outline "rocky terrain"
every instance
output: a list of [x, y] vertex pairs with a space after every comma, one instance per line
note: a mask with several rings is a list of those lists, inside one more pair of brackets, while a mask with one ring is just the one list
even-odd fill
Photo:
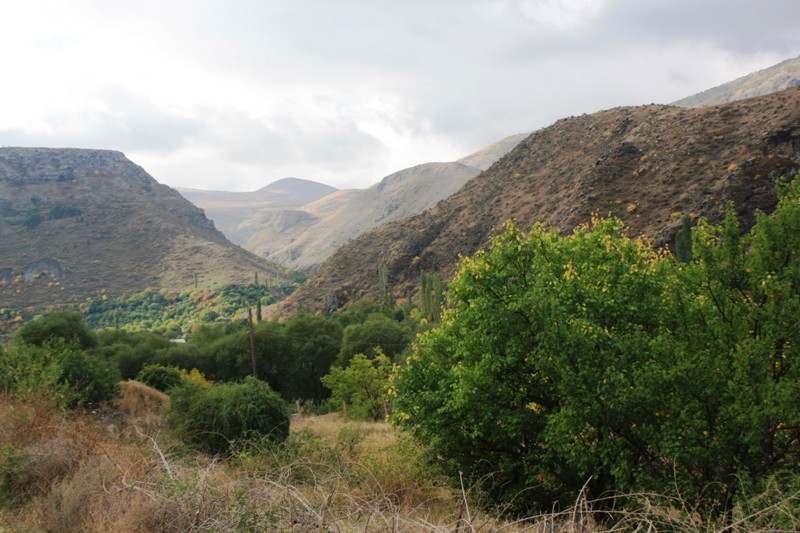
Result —
[[660, 105], [616, 108], [589, 115], [566, 118], [533, 133], [503, 158], [469, 182], [455, 194], [419, 215], [390, 223], [365, 234], [341, 248], [317, 269], [316, 275], [284, 302], [278, 312], [289, 313], [297, 309], [331, 311], [363, 296], [378, 297], [377, 267], [384, 264], [395, 296], [415, 296], [421, 271], [440, 272], [446, 277], [452, 275], [460, 255], [469, 255], [486, 245], [506, 220], [514, 219], [523, 229], [538, 221], [566, 232], [589, 220], [593, 213], [622, 217], [633, 235], [647, 235], [656, 246], [670, 245], [684, 215], [720, 221], [727, 203], [732, 201], [745, 228], [753, 222], [756, 210], [770, 211], [776, 205], [775, 180], [793, 176], [800, 167], [800, 86], [765, 96], [712, 107], [688, 108]]
[[0, 307], [27, 308], [53, 304], [79, 303], [91, 297], [131, 294], [150, 288], [186, 289], [194, 286], [196, 276], [199, 288], [230, 282], [250, 282], [257, 270], [266, 276], [286, 276], [285, 271], [232, 244], [218, 231], [204, 213], [172, 189], [159, 183], [119, 152], [94, 150], [32, 148], [0, 148]]

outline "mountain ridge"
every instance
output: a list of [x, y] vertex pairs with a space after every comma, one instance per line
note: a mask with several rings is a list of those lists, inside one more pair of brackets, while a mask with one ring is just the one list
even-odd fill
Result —
[[[296, 212], [283, 215], [274, 212], [264, 217], [259, 228], [243, 246], [261, 256], [296, 269], [312, 272], [316, 268], [340, 246], [351, 241], [364, 232], [391, 221], [419, 213], [431, 207], [440, 200], [454, 193], [470, 179], [492, 164], [519, 143], [528, 134], [516, 134], [502, 139], [456, 161], [423, 163], [394, 172], [367, 188], [338, 191], [300, 208], [304, 215]], [[295, 227], [286, 223], [288, 219], [298, 220]]]
[[228, 239], [239, 245], [243, 245], [257, 230], [266, 213], [276, 210], [297, 208], [326, 196], [337, 191], [335, 187], [310, 180], [289, 177], [278, 180], [251, 192], [214, 191], [185, 188], [177, 188], [179, 193], [194, 204], [202, 208], [215, 222]]

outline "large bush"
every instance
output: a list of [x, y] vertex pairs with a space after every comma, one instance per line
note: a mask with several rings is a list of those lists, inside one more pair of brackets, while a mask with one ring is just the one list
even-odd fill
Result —
[[249, 377], [238, 383], [223, 383], [207, 388], [189, 382], [170, 391], [171, 406], [168, 415], [169, 422], [184, 439], [205, 451], [216, 454], [227, 454], [238, 444], [251, 439], [266, 439], [276, 442], [283, 442], [289, 435], [289, 422], [287, 404], [265, 382]]
[[168, 366], [156, 364], [149, 364], [144, 366], [137, 376], [137, 381], [154, 388], [163, 392], [167, 392], [171, 389], [181, 384], [183, 380], [181, 372], [179, 368], [172, 366]]
[[88, 406], [112, 399], [118, 392], [120, 376], [117, 368], [107, 360], [88, 354], [82, 350], [74, 343], [66, 343], [60, 339], [46, 342], [41, 346], [19, 343], [13, 344], [4, 352], [0, 354], [0, 386], [4, 392], [18, 394], [41, 394], [66, 407]]
[[19, 328], [15, 334], [16, 339], [29, 344], [40, 346], [54, 339], [60, 339], [70, 342], [75, 342], [80, 348], [85, 349], [96, 346], [97, 342], [93, 334], [85, 325], [82, 316], [78, 313], [61, 311], [30, 322]]
[[729, 510], [742, 492], [759, 491], [770, 476], [782, 470], [797, 471], [800, 457], [800, 266], [800, 179], [782, 190], [779, 208], [773, 216], [760, 216], [751, 234], [741, 239], [732, 210], [723, 227], [699, 223], [694, 239], [693, 262], [683, 263], [624, 236], [619, 220], [599, 220], [566, 238], [536, 225], [527, 237], [512, 225], [485, 252], [463, 261], [449, 291], [450, 308], [444, 314], [441, 326], [424, 335], [395, 382], [395, 419], [429, 445], [452, 472], [489, 480], [488, 487], [498, 500], [511, 501], [525, 510], [550, 508], [554, 500], [571, 501], [585, 484], [590, 496], [598, 497], [610, 491], [634, 492], [649, 491], [679, 496], [690, 505], [721, 512]]

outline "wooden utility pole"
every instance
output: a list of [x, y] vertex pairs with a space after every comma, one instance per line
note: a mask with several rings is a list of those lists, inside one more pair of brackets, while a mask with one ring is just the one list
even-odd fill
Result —
[[255, 347], [254, 332], [252, 310], [249, 306], [248, 309], [249, 338], [252, 367], [252, 375], [258, 379], [257, 371], [256, 356]]

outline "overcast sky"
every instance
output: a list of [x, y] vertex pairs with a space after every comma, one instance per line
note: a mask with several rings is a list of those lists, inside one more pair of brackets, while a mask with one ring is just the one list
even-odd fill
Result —
[[228, 190], [254, 190], [286, 176], [311, 179], [342, 188], [369, 186], [391, 172], [423, 162], [455, 160], [508, 135], [538, 129], [564, 117], [624, 105], [668, 103], [800, 54], [800, 0], [96, 0], [2, 1], [0, 105], [0, 145], [119, 149], [161, 182], [173, 186]]

